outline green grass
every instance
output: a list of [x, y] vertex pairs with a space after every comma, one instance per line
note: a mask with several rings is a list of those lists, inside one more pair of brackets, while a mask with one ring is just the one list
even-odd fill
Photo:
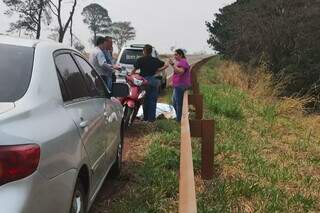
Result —
[[[215, 57], [203, 66], [199, 76], [201, 91], [204, 96], [205, 112], [205, 119], [215, 119], [216, 128], [215, 149], [215, 178], [211, 181], [199, 181], [199, 176], [201, 165], [201, 146], [198, 140], [193, 140], [193, 156], [195, 171], [197, 178], [197, 192], [198, 212], [290, 212], [320, 212], [319, 202], [320, 198], [320, 144], [317, 132], [308, 129], [308, 125], [304, 125], [304, 120], [296, 117], [278, 115], [277, 102], [266, 102], [263, 98], [253, 97], [237, 88], [221, 83], [217, 79], [217, 74], [219, 67], [223, 62], [219, 57]], [[126, 191], [118, 198], [112, 202], [110, 212], [177, 212], [178, 206], [178, 185], [179, 163], [180, 133], [179, 127], [174, 121], [160, 120], [155, 123], [155, 132], [147, 134], [143, 137], [151, 141], [141, 165], [137, 165], [133, 170], [135, 177]], [[172, 90], [163, 94], [161, 102], [170, 102]]]
[[[319, 188], [314, 181], [319, 180], [319, 172], [317, 178], [300, 171], [316, 169], [315, 165], [320, 165], [318, 156], [307, 157], [301, 154], [308, 154], [314, 147], [319, 151], [319, 146], [314, 146], [317, 140], [306, 133], [305, 128], [294, 119], [281, 117], [277, 112], [277, 104], [267, 102], [251, 97], [241, 90], [219, 82], [215, 79], [218, 65], [223, 62], [217, 57], [204, 66], [200, 73], [201, 91], [204, 96], [206, 110], [205, 117], [216, 121], [217, 131], [215, 157], [215, 165], [218, 170], [214, 180], [207, 183], [205, 189], [198, 196], [199, 212], [320, 212], [319, 199]], [[294, 139], [294, 142], [282, 138], [290, 133]], [[277, 126], [281, 126], [282, 131]], [[297, 156], [301, 157], [297, 161]]]
[[135, 168], [134, 171], [136, 176], [135, 181], [131, 183], [130, 190], [121, 195], [121, 197], [115, 200], [110, 211], [113, 212], [176, 212], [177, 208], [176, 202], [178, 194], [178, 176], [177, 172], [179, 169], [179, 136], [180, 138], [179, 127], [175, 121], [160, 120], [155, 123], [156, 132], [146, 135], [152, 142], [147, 151], [143, 164]]
[[169, 87], [167, 88], [161, 92], [158, 102], [164, 103], [168, 103], [168, 104], [172, 103], [172, 98], [173, 88], [171, 87]]
[[217, 114], [225, 116], [231, 118], [239, 120], [243, 117], [243, 113], [241, 107], [241, 103], [245, 96], [244, 94], [226, 85], [216, 85], [212, 86], [208, 85], [203, 85], [202, 88], [202, 92], [207, 95], [205, 95], [205, 102], [209, 111], [214, 114]]

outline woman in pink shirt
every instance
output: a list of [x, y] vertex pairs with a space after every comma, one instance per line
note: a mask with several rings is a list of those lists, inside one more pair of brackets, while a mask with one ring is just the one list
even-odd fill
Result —
[[172, 79], [173, 89], [174, 87], [173, 94], [173, 105], [175, 109], [177, 116], [176, 120], [179, 122], [181, 121], [182, 113], [183, 99], [184, 93], [191, 85], [191, 79], [190, 66], [185, 56], [185, 53], [180, 49], [176, 49], [175, 52], [174, 57], [176, 62], [175, 63], [170, 59], [169, 64], [173, 67], [174, 71], [174, 73]]

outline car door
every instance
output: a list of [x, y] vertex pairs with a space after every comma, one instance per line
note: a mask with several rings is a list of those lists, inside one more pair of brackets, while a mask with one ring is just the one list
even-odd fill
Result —
[[[110, 167], [112, 162], [113, 162], [116, 149], [115, 139], [117, 135], [116, 122], [119, 116], [116, 113], [115, 105], [113, 99], [105, 98], [106, 90], [103, 82], [95, 70], [81, 55], [74, 53], [73, 56], [75, 60], [80, 68], [82, 72], [89, 89], [90, 95], [94, 95], [98, 92], [99, 96], [96, 98], [99, 103], [104, 104], [104, 119], [105, 117], [104, 127], [100, 129], [99, 133], [99, 137], [104, 139], [106, 155], [108, 167]], [[102, 99], [98, 97], [105, 97]]]
[[106, 140], [105, 136], [106, 132], [104, 115], [105, 103], [105, 98], [100, 96], [99, 91], [92, 91], [90, 87], [86, 82], [85, 78], [80, 71], [70, 52], [66, 51], [57, 51], [54, 56], [56, 66], [60, 81], [60, 86], [64, 87], [67, 94], [64, 95], [65, 108], [74, 121], [77, 127], [87, 154], [89, 158], [92, 175], [91, 181], [93, 192], [99, 185], [106, 173], [107, 164], [105, 151], [106, 147], [105, 140]]

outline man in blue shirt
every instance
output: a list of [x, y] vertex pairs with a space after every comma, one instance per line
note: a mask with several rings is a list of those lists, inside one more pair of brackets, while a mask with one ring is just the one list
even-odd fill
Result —
[[[106, 40], [105, 43], [105, 48], [103, 52], [104, 52], [106, 58], [107, 64], [109, 64], [113, 69], [120, 70], [120, 66], [115, 64], [114, 60], [113, 59], [113, 42], [112, 37], [108, 36], [106, 36], [105, 39]], [[114, 73], [113, 72], [112, 77], [113, 81], [117, 80], [115, 79], [116, 77]]]
[[112, 65], [116, 65], [115, 64], [113, 60], [112, 54], [113, 48], [113, 42], [112, 37], [108, 36], [106, 36], [105, 39], [105, 48], [103, 52], [104, 52], [106, 59], [108, 64], [112, 66]]

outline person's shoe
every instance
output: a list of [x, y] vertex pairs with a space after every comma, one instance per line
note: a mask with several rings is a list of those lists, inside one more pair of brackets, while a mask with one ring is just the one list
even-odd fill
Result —
[[143, 124], [148, 123], [148, 121], [143, 119], [139, 120], [138, 119], [138, 123]]
[[149, 121], [144, 120], [142, 121], [140, 122], [145, 125], [149, 124]]

